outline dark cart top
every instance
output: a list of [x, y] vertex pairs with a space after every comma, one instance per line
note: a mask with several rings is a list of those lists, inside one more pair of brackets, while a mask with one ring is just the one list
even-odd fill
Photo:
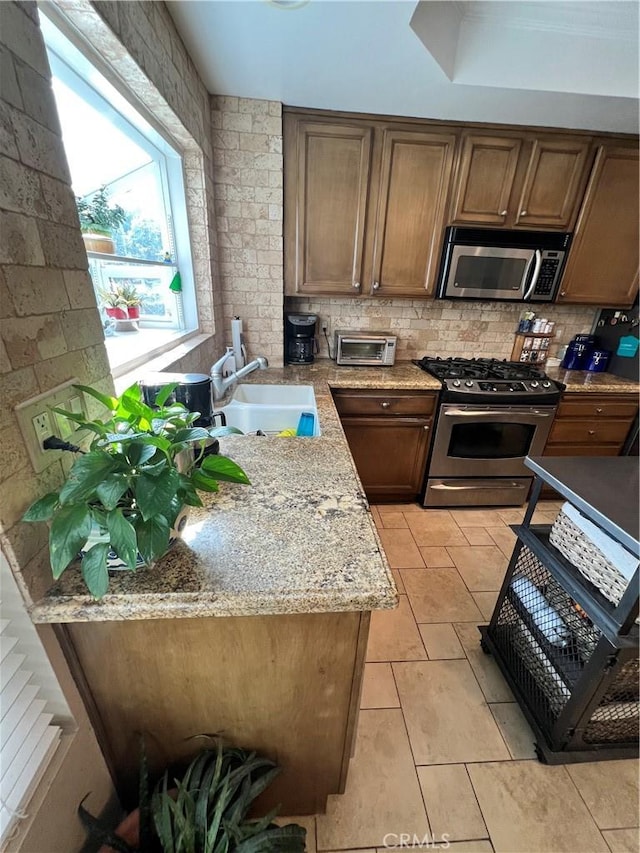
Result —
[[534, 473], [551, 486], [579, 510], [634, 554], [638, 555], [640, 551], [639, 537], [640, 533], [639, 506], [639, 465], [636, 457], [527, 457], [525, 463]]

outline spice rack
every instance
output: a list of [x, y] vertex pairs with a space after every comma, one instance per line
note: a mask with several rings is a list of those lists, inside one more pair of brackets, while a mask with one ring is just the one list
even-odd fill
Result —
[[547, 360], [550, 344], [554, 336], [554, 332], [544, 333], [522, 332], [516, 332], [515, 337], [514, 344], [511, 355], [511, 361], [526, 363], [532, 363], [543, 365]]

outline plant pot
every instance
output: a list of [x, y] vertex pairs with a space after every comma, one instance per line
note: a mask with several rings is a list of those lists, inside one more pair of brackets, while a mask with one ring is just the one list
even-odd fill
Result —
[[115, 254], [115, 244], [111, 237], [106, 235], [91, 233], [83, 233], [82, 237], [84, 242], [86, 251], [96, 252], [106, 254]]
[[[140, 809], [135, 809], [119, 824], [114, 833], [136, 850], [139, 844], [140, 826]], [[114, 853], [114, 848], [107, 845], [102, 845], [99, 849], [98, 853]]]
[[128, 315], [126, 310], [122, 308], [118, 307], [111, 307], [107, 306], [105, 309], [108, 317], [118, 320], [128, 320]]
[[[171, 530], [169, 548], [179, 539], [182, 538], [182, 534], [187, 524], [190, 510], [189, 506], [183, 506], [176, 519], [174, 526]], [[107, 532], [102, 532], [99, 526], [93, 523], [91, 533], [84, 548], [80, 553], [81, 556], [95, 544], [101, 543], [109, 541], [109, 536]], [[107, 567], [109, 571], [132, 571], [121, 559], [114, 550], [110, 550], [107, 556]], [[136, 571], [143, 568], [152, 568], [155, 563], [151, 564], [146, 563], [143, 557], [138, 552], [137, 556], [135, 569]]]
[[140, 307], [136, 305], [137, 306], [128, 306], [127, 311], [128, 319], [134, 320], [138, 320], [140, 315]]

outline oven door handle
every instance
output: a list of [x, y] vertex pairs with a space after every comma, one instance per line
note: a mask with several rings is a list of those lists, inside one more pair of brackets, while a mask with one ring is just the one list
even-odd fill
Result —
[[[435, 484], [430, 487], [432, 490], [455, 491], [486, 489], [496, 489], [496, 482], [487, 482], [477, 481], [472, 484], [458, 485], [453, 485], [446, 483]], [[505, 483], [501, 480], [500, 485], [500, 489], [509, 488], [523, 490], [525, 486], [519, 483], [515, 482]], [[528, 483], [526, 487], [528, 490]]]
[[539, 276], [542, 263], [542, 254], [540, 250], [536, 248], [535, 253], [535, 267], [531, 283], [526, 293], [524, 294], [523, 299], [525, 301], [529, 300], [534, 291]]
[[[470, 418], [495, 417], [499, 417], [508, 421], [514, 414], [507, 411], [489, 411], [485, 410], [481, 411], [463, 411], [455, 410], [448, 410], [444, 412], [445, 417], [461, 417]], [[537, 419], [553, 417], [553, 413], [547, 413], [535, 411], [517, 413], [517, 420], [519, 421], [533, 418]]]

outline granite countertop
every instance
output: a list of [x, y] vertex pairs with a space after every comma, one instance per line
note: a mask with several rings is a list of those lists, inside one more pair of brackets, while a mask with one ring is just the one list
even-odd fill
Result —
[[636, 393], [640, 392], [640, 382], [620, 377], [604, 372], [595, 372], [567, 370], [558, 367], [556, 368], [547, 368], [546, 372], [549, 377], [565, 384], [567, 392], [623, 393], [625, 392]]
[[330, 387], [438, 390], [441, 384], [413, 365], [405, 362], [389, 368], [343, 368], [320, 360], [312, 365], [257, 371], [245, 380], [266, 384], [314, 384], [322, 436], [313, 439], [246, 436], [221, 438], [221, 452], [237, 461], [249, 475], [252, 486], [222, 483], [216, 495], [203, 495], [206, 506], [192, 509], [184, 536], [155, 567], [139, 571], [112, 573], [108, 595], [96, 603], [87, 593], [77, 568], [70, 568], [31, 610], [33, 622], [50, 623], [217, 616], [238, 616], [387, 609], [397, 606], [397, 593], [330, 392]]

